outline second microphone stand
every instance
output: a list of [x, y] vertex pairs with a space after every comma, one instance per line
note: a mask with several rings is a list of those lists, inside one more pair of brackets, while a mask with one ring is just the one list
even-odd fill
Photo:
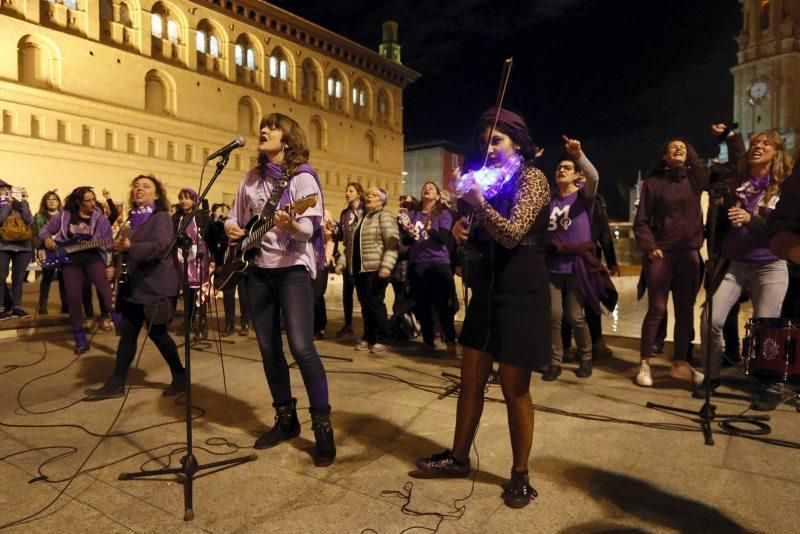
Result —
[[198, 207], [219, 175], [228, 163], [228, 156], [226, 153], [216, 164], [216, 171], [194, 206], [190, 217], [187, 217], [178, 230], [174, 239], [161, 259], [170, 259], [176, 247], [181, 250], [183, 261], [183, 282], [182, 287], [184, 302], [184, 340], [185, 376], [185, 402], [186, 454], [180, 459], [181, 467], [139, 472], [123, 473], [119, 474], [119, 480], [146, 478], [168, 474], [180, 474], [184, 490], [184, 521], [194, 520], [193, 499], [193, 483], [196, 473], [202, 470], [212, 469], [219, 470], [258, 459], [255, 454], [203, 464], [199, 464], [193, 453], [192, 393], [191, 374], [191, 346], [190, 341], [191, 317], [193, 306], [188, 278], [189, 253], [192, 247], [192, 241], [186, 233], [186, 228], [195, 215]]

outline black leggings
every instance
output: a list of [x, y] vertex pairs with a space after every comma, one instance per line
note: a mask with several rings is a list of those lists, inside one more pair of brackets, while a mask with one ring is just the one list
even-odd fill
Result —
[[354, 305], [353, 293], [355, 289], [355, 275], [349, 273], [346, 268], [342, 275], [343, 281], [343, 299], [344, 321], [345, 326], [352, 327], [352, 321]]
[[[118, 346], [115, 368], [112, 377], [124, 381], [136, 354], [138, 336], [142, 326], [148, 326], [145, 320], [144, 305], [131, 303], [123, 300], [120, 304], [120, 309], [122, 316], [122, 320], [119, 326], [120, 338]], [[184, 368], [181, 363], [175, 343], [169, 335], [167, 329], [167, 323], [151, 326], [148, 335], [159, 350], [162, 356], [169, 366], [172, 375], [182, 372]]]
[[438, 317], [445, 342], [455, 342], [456, 334], [450, 300], [454, 283], [450, 264], [430, 263], [410, 263], [408, 273], [415, 305], [415, 315], [419, 319], [424, 343], [430, 345], [434, 344], [434, 322], [432, 311], [434, 309]]

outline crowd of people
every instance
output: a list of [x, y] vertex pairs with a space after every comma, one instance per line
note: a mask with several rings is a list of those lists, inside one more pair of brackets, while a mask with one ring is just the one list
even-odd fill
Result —
[[[316, 446], [312, 460], [319, 466], [331, 465], [336, 455], [327, 376], [313, 341], [326, 338], [325, 294], [331, 273], [341, 276], [344, 325], [333, 335], [340, 340], [352, 337], [354, 350], [378, 354], [418, 336], [421, 355], [442, 354], [461, 357], [461, 383], [452, 449], [416, 460], [417, 467], [431, 476], [460, 477], [469, 474], [469, 450], [483, 410], [484, 389], [496, 362], [507, 407], [513, 457], [511, 476], [502, 496], [510, 507], [525, 506], [536, 494], [527, 476], [534, 424], [530, 385], [533, 370], [547, 381], [558, 380], [574, 336], [577, 378], [590, 378], [595, 360], [612, 354], [602, 336], [601, 314], [615, 307], [617, 295], [612, 276], [619, 274], [604, 201], [598, 191], [600, 175], [583, 150], [582, 141], [564, 136], [564, 154], [556, 161], [552, 186], [536, 162], [540, 154], [519, 114], [493, 107], [479, 119], [463, 169], [457, 169], [450, 184], [425, 182], [417, 198], [401, 195], [395, 211], [384, 189], [352, 182], [345, 186], [345, 205], [336, 221], [327, 208], [317, 172], [310, 164], [306, 135], [294, 119], [274, 112], [261, 120], [257, 165], [242, 178], [233, 205], [217, 204], [202, 210], [196, 190], [181, 187], [177, 204], [170, 205], [162, 181], [150, 174], [132, 180], [125, 217], [105, 189], [102, 205], [89, 185], [76, 188], [62, 201], [56, 191], [47, 191], [33, 215], [25, 193], [0, 180], [0, 275], [4, 281], [11, 270], [11, 289], [0, 283], [0, 319], [31, 317], [22, 307], [22, 283], [34, 252], [43, 260], [37, 314], [47, 315], [52, 282], [57, 279], [62, 311], [68, 313], [77, 355], [89, 351], [94, 286], [100, 310], [99, 329], [116, 328], [120, 337], [114, 371], [103, 387], [87, 390], [86, 401], [122, 397], [142, 327], [170, 367], [172, 380], [164, 395], [177, 395], [185, 390], [185, 373], [169, 330], [181, 286], [188, 287], [194, 341], [208, 338], [208, 305], [215, 300], [214, 282], [231, 244], [243, 243], [256, 228], [263, 227], [244, 278], [221, 289], [224, 315], [220, 336], [236, 332], [236, 294], [239, 298], [239, 335], [254, 330], [275, 412], [275, 424], [255, 441], [255, 448], [270, 448], [299, 435], [301, 430], [280, 331], [284, 329], [308, 397]], [[733, 318], [733, 343], [740, 343], [736, 328], [737, 303], [751, 298], [754, 318], [797, 317], [797, 275], [786, 259], [797, 261], [797, 212], [780, 205], [782, 190], [797, 192], [800, 165], [790, 179], [793, 161], [782, 139], [774, 132], [757, 133], [746, 149], [743, 137], [722, 123], [711, 130], [728, 147], [729, 163], [704, 164], [686, 139], [670, 139], [657, 154], [656, 163], [643, 183], [633, 230], [643, 256], [641, 291], [649, 305], [642, 323], [639, 370], [634, 383], [652, 387], [651, 357], [662, 349], [668, 298], [672, 292], [675, 318], [674, 351], [669, 375], [702, 388], [718, 389], [723, 358], [723, 326]], [[701, 335], [712, 356], [703, 373], [693, 366], [694, 304], [704, 276], [700, 250], [705, 242], [714, 261], [706, 279], [714, 313]], [[783, 396], [783, 382], [762, 380], [754, 409], [773, 410]], [[455, 276], [470, 293], [460, 337], [454, 319], [460, 305]], [[163, 255], [180, 229], [192, 245], [168, 258]], [[354, 289], [363, 315], [363, 330], [357, 331], [353, 321]], [[708, 225], [704, 224], [700, 194], [710, 192]], [[389, 284], [395, 293], [391, 316], [385, 302]], [[477, 180], [480, 172], [494, 177], [488, 185]]]

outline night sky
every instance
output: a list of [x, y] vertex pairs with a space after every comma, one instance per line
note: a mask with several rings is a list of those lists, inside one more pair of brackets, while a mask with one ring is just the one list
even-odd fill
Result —
[[272, 2], [376, 51], [381, 38], [380, 23], [390, 19], [398, 22], [403, 64], [420, 72], [422, 77], [404, 91], [404, 123], [406, 144], [444, 138], [464, 145], [479, 115], [494, 103], [503, 60], [513, 55], [515, 64], [504, 106], [523, 115], [535, 140], [546, 149], [539, 166], [552, 178], [555, 158], [562, 154], [561, 133], [582, 139], [586, 153], [599, 170], [602, 190], [613, 213], [626, 218], [627, 202], [619, 193], [620, 187], [634, 184], [638, 170], [647, 171], [662, 143], [671, 135], [682, 135], [694, 144], [701, 156], [715, 155], [716, 147], [708, 128], [711, 123], [732, 121], [733, 78], [728, 69], [736, 64], [736, 37], [741, 27], [741, 6], [737, 0], [720, 0], [656, 2], [597, 0], [500, 1], [470, 0], [419, 0], [397, 1], [361, 0], [309, 0]]

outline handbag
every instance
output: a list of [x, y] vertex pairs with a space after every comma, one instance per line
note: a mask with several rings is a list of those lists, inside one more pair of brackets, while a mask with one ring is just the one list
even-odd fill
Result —
[[12, 210], [0, 228], [0, 238], [6, 241], [22, 241], [30, 239], [32, 234], [30, 226], [26, 224], [19, 212]]

